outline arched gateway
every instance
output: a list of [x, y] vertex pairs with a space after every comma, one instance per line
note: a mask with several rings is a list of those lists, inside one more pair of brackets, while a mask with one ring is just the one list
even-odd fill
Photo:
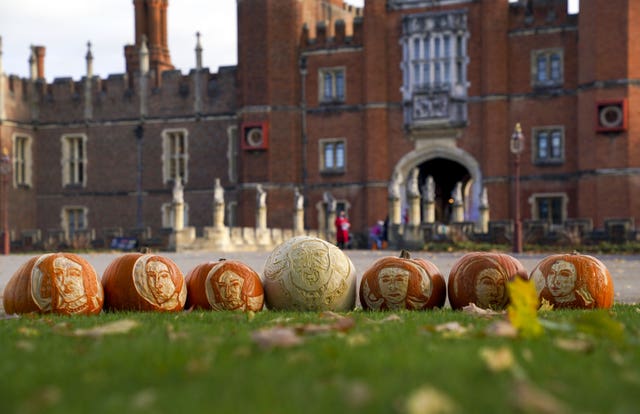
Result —
[[[414, 167], [419, 169], [419, 183], [421, 191], [424, 183], [428, 176], [432, 176], [435, 184], [435, 193], [436, 221], [447, 225], [451, 218], [451, 195], [457, 183], [461, 182], [465, 208], [464, 221], [477, 222], [479, 219], [479, 208], [482, 190], [482, 176], [479, 165], [473, 156], [461, 149], [453, 146], [429, 146], [422, 148], [418, 148], [408, 153], [400, 159], [395, 168], [392, 177], [403, 176], [402, 188], [406, 188], [406, 181]], [[407, 199], [404, 191], [400, 193], [403, 205]]]

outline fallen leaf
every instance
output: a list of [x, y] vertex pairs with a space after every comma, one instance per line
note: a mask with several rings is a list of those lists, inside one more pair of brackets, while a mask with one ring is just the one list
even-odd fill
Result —
[[367, 404], [372, 398], [373, 394], [369, 385], [363, 382], [359, 381], [354, 381], [343, 385], [341, 388], [344, 390], [344, 398], [347, 404], [350, 408], [355, 409], [361, 408]]
[[554, 305], [549, 302], [548, 300], [543, 298], [541, 302], [541, 304], [538, 310], [538, 312], [542, 313], [549, 312], [554, 310]]
[[95, 338], [107, 335], [120, 334], [125, 334], [140, 325], [137, 321], [129, 319], [124, 319], [88, 329], [77, 329], [72, 332], [72, 336], [85, 337], [93, 337]]
[[544, 414], [560, 414], [569, 412], [566, 406], [559, 400], [551, 394], [544, 390], [537, 387], [526, 381], [516, 381], [513, 394], [513, 403], [518, 411], [530, 412]]
[[179, 339], [182, 339], [187, 338], [190, 336], [185, 332], [176, 332], [174, 325], [170, 324], [167, 324], [167, 329], [166, 327], [167, 335], [168, 339], [173, 342]]
[[19, 333], [24, 336], [29, 337], [34, 337], [39, 335], [39, 331], [36, 329], [22, 326], [18, 328], [18, 333]]
[[465, 313], [476, 316], [487, 317], [491, 317], [499, 315], [504, 315], [506, 311], [497, 311], [489, 309], [485, 309], [478, 307], [475, 303], [471, 303], [468, 305], [463, 307], [462, 310]]
[[554, 342], [555, 346], [566, 351], [583, 352], [587, 353], [594, 349], [594, 345], [592, 342], [582, 339], [575, 339], [557, 338]]
[[320, 317], [323, 318], [329, 319], [338, 320], [345, 318], [345, 316], [344, 316], [332, 311], [324, 311], [320, 313]]
[[152, 389], [145, 389], [138, 392], [133, 396], [131, 401], [131, 405], [138, 410], [147, 410], [151, 409], [157, 398], [157, 392]]
[[507, 284], [510, 300], [507, 310], [508, 317], [511, 323], [523, 337], [535, 337], [542, 334], [544, 330], [538, 319], [537, 314], [539, 303], [534, 279], [526, 280], [517, 277], [511, 282]]
[[297, 335], [294, 328], [278, 326], [271, 328], [258, 330], [253, 332], [251, 336], [253, 341], [257, 343], [262, 349], [268, 349], [276, 347], [281, 348], [287, 348], [297, 346], [303, 343], [303, 339]]
[[352, 347], [358, 346], [365, 345], [370, 342], [369, 341], [369, 340], [365, 335], [361, 334], [352, 334], [345, 337], [348, 345]]
[[18, 340], [15, 345], [17, 349], [27, 352], [31, 352], [35, 350], [35, 346], [32, 342], [25, 340]]
[[443, 414], [457, 412], [457, 407], [453, 400], [445, 393], [429, 385], [425, 385], [411, 392], [405, 403], [406, 407], [406, 412], [409, 414]]
[[480, 355], [489, 370], [493, 372], [509, 371], [513, 369], [515, 365], [515, 359], [511, 350], [507, 347], [502, 347], [498, 348], [482, 348], [480, 351]]
[[498, 337], [513, 338], [517, 337], [518, 332], [516, 328], [510, 323], [508, 321], [500, 320], [492, 323], [486, 327], [485, 332], [488, 336]]

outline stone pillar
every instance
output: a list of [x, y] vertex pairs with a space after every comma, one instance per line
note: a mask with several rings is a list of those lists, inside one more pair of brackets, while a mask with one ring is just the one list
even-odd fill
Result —
[[432, 176], [428, 176], [423, 187], [422, 197], [423, 203], [423, 224], [431, 224], [435, 223], [435, 184]]
[[395, 225], [397, 226], [401, 225], [402, 221], [401, 202], [400, 186], [403, 178], [401, 173], [399, 171], [395, 171], [389, 184], [388, 193], [388, 199], [389, 203], [388, 207], [389, 213], [389, 225], [391, 226]]
[[483, 187], [481, 197], [479, 208], [480, 215], [479, 222], [477, 226], [480, 233], [487, 234], [489, 231], [490, 211], [489, 207], [487, 190], [486, 187]]
[[458, 182], [452, 194], [453, 202], [452, 216], [451, 221], [453, 223], [459, 223], [464, 222], [464, 203], [462, 195], [462, 183]]
[[224, 190], [220, 183], [220, 179], [216, 177], [214, 187], [213, 210], [213, 227], [204, 227], [204, 237], [207, 242], [208, 247], [212, 249], [228, 251], [232, 245], [230, 240], [229, 229], [224, 225], [225, 209]]
[[326, 222], [326, 233], [327, 241], [334, 243], [337, 241], [336, 237], [337, 237], [335, 225], [337, 204], [335, 199], [330, 192], [325, 192], [323, 197], [325, 204], [327, 221]]
[[293, 235], [295, 236], [304, 235], [304, 197], [296, 186], [294, 194], [294, 203], [293, 226]]
[[408, 225], [413, 226], [419, 226], [421, 222], [420, 201], [421, 196], [418, 185], [418, 178], [419, 170], [415, 167], [411, 172], [407, 182], [407, 191], [408, 213]]

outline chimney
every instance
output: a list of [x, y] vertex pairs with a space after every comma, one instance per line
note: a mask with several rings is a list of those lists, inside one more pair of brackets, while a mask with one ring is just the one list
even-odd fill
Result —
[[37, 79], [43, 79], [45, 78], [44, 71], [44, 67], [45, 47], [43, 46], [34, 46], [34, 50], [36, 61], [37, 75]]

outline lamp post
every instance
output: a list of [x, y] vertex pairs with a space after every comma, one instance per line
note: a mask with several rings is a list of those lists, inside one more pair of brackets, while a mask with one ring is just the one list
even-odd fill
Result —
[[522, 253], [523, 248], [522, 233], [522, 227], [520, 215], [520, 155], [524, 149], [524, 136], [519, 122], [516, 125], [510, 141], [510, 150], [514, 157], [514, 174], [515, 178], [514, 193], [514, 221], [513, 244], [513, 253]]
[[12, 170], [11, 159], [8, 154], [8, 150], [5, 146], [2, 150], [2, 155], [0, 159], [1, 190], [2, 198], [2, 215], [3, 237], [3, 254], [7, 256], [10, 252], [10, 244], [8, 220], [8, 180]]

